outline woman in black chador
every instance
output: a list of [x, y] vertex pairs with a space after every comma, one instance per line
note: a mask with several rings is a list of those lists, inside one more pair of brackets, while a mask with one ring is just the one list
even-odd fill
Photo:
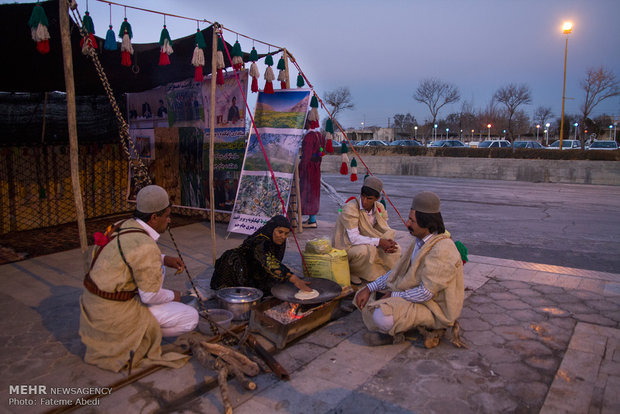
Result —
[[281, 215], [272, 218], [262, 227], [249, 237], [237, 248], [225, 251], [216, 261], [214, 271], [210, 285], [212, 289], [220, 289], [226, 287], [254, 287], [260, 289], [265, 295], [269, 295], [272, 287], [277, 284], [288, 280], [301, 290], [308, 291], [312, 290], [307, 286], [310, 282], [305, 282], [292, 273], [282, 262], [286, 248], [286, 239], [291, 230], [291, 225], [288, 219]]

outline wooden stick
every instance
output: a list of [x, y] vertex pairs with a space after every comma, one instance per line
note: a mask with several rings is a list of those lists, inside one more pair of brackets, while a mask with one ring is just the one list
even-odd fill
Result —
[[210, 96], [211, 105], [210, 106], [210, 119], [209, 123], [210, 127], [209, 162], [209, 180], [210, 214], [210, 225], [212, 244], [212, 263], [214, 266], [217, 258], [217, 255], [215, 225], [215, 207], [214, 184], [214, 156], [215, 124], [216, 73], [217, 71], [217, 33], [219, 26], [215, 24], [211, 27], [213, 33], [212, 40], [211, 73]]
[[256, 389], [256, 383], [247, 378], [237, 364], [228, 364], [227, 366], [229, 370], [236, 378], [243, 387], [248, 390], [252, 391]]
[[257, 375], [260, 371], [259, 366], [253, 361], [246, 356], [235, 350], [229, 347], [214, 343], [209, 343], [202, 341], [199, 343], [209, 352], [220, 357], [231, 365], [234, 364], [238, 366], [246, 375], [253, 376]]
[[[220, 364], [216, 363], [218, 375], [218, 384], [220, 388], [220, 391], [225, 414], [232, 414], [233, 410], [230, 401], [228, 386], [227, 381], [228, 373], [228, 369], [224, 363]], [[206, 382], [209, 377], [205, 377]]]

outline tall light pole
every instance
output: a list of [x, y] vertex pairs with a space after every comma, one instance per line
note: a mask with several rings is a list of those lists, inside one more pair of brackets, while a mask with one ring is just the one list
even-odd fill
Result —
[[550, 145], [549, 144], [548, 141], [548, 132], [550, 127], [550, 123], [546, 123], [545, 125], [546, 129], [545, 128], [546, 138], [546, 146]]
[[449, 133], [448, 135], [449, 131], [449, 128], [446, 128], [446, 139], [449, 139]]
[[474, 129], [472, 129], [471, 132], [471, 137], [470, 141], [474, 141], [473, 140]]
[[580, 125], [576, 122], [574, 123], [575, 131], [575, 140], [577, 140], [577, 135], [578, 125]]
[[418, 126], [414, 126], [414, 131], [415, 135], [414, 139], [417, 140], [417, 134]]
[[613, 125], [609, 125], [609, 135], [611, 141], [612, 138], [612, 134], [611, 136], [612, 130]]
[[538, 143], [539, 136], [539, 132], [540, 124], [537, 124], [536, 127], [536, 133], [537, 131], [536, 138], [536, 139]]
[[488, 130], [488, 140], [490, 140], [490, 130], [492, 126], [493, 125], [489, 123], [487, 126]]
[[436, 124], [434, 124], [434, 139], [435, 141], [437, 136], [436, 134], [438, 125]]
[[563, 82], [562, 105], [561, 114], [560, 137], [560, 149], [562, 148], [563, 132], [563, 127], [565, 103], [565, 87], [566, 77], [567, 55], [567, 50], [568, 36], [572, 31], [573, 24], [570, 22], [564, 22], [562, 29], [564, 34], [566, 34], [565, 49], [564, 71], [563, 78]]

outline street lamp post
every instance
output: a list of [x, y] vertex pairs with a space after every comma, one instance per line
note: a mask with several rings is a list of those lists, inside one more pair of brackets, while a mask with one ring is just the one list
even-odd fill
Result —
[[579, 125], [576, 121], [574, 124], [575, 130], [575, 140], [577, 140], [577, 136], [578, 126]]
[[414, 139], [417, 140], [417, 134], [418, 126], [414, 126], [414, 131], [415, 135]]
[[470, 141], [474, 141], [473, 140], [474, 129], [472, 129], [471, 132], [471, 137]]
[[493, 125], [489, 123], [487, 126], [488, 130], [488, 140], [490, 140], [490, 130], [492, 126]]
[[550, 123], [546, 123], [545, 125], [546, 129], [545, 128], [546, 140], [546, 146], [550, 145], [549, 144], [548, 141], [548, 133], [550, 125]]
[[437, 133], [437, 129], [438, 125], [436, 124], [434, 124], [434, 136], [433, 140], [435, 141], [437, 136], [436, 133]]
[[567, 56], [567, 52], [568, 36], [572, 31], [573, 26], [571, 22], [565, 22], [562, 27], [563, 31], [563, 34], [566, 34], [565, 49], [564, 71], [563, 80], [563, 85], [562, 102], [561, 113], [560, 136], [560, 148], [562, 148], [563, 132], [563, 128], [565, 101], [565, 90], [566, 76]]
[[538, 123], [536, 126], [536, 133], [537, 131], [536, 138], [536, 139], [538, 143], [539, 135], [539, 130], [540, 126]]
[[611, 141], [612, 138], [612, 134], [611, 136], [612, 130], [613, 125], [609, 125], [609, 135]]
[[449, 134], [448, 136], [449, 130], [449, 128], [446, 128], [446, 139], [449, 139]]
[[504, 136], [503, 137], [504, 140], [506, 136], [506, 131], [504, 128], [503, 132]]

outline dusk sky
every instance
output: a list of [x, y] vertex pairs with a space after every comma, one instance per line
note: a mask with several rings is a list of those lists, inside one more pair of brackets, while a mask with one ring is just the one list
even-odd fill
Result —
[[[620, 0], [428, 0], [424, 1], [390, 0], [376, 1], [354, 0], [319, 0], [302, 2], [286, 0], [252, 1], [151, 0], [122, 2], [126, 4], [221, 23], [225, 27], [290, 50], [321, 97], [328, 91], [343, 86], [350, 87], [356, 109], [341, 114], [340, 120], [346, 127], [359, 127], [364, 120], [366, 125], [387, 126], [388, 119], [399, 113], [412, 113], [421, 124], [430, 115], [426, 106], [415, 101], [412, 96], [420, 81], [431, 76], [452, 83], [461, 91], [461, 102], [441, 109], [439, 117], [458, 111], [463, 100], [470, 102], [476, 109], [487, 106], [496, 90], [510, 83], [526, 83], [532, 90], [532, 103], [522, 108], [531, 116], [537, 106], [550, 106], [555, 117], [560, 117], [565, 38], [560, 29], [566, 19], [574, 23], [573, 33], [569, 35], [566, 94], [566, 114], [577, 114], [585, 96], [580, 84], [588, 68], [602, 66], [613, 71], [620, 79]], [[163, 16], [127, 9], [127, 16], [133, 28], [135, 43], [158, 42], [163, 22]], [[98, 36], [104, 37], [109, 21], [109, 5], [91, 0], [88, 3]], [[196, 22], [167, 17], [167, 26], [173, 39], [195, 33]], [[594, 117], [604, 113], [620, 117], [620, 98], [616, 97], [605, 101], [593, 110]], [[123, 7], [112, 6], [112, 24], [117, 32], [123, 17]], [[237, 36], [226, 30], [223, 38], [233, 44]], [[250, 51], [251, 41], [240, 37], [243, 50]], [[266, 52], [268, 47], [255, 43], [259, 52]], [[78, 1], [81, 10], [85, 9], [86, 1]], [[295, 79], [298, 73], [291, 71], [291, 79]], [[249, 100], [255, 102], [255, 94]]]

